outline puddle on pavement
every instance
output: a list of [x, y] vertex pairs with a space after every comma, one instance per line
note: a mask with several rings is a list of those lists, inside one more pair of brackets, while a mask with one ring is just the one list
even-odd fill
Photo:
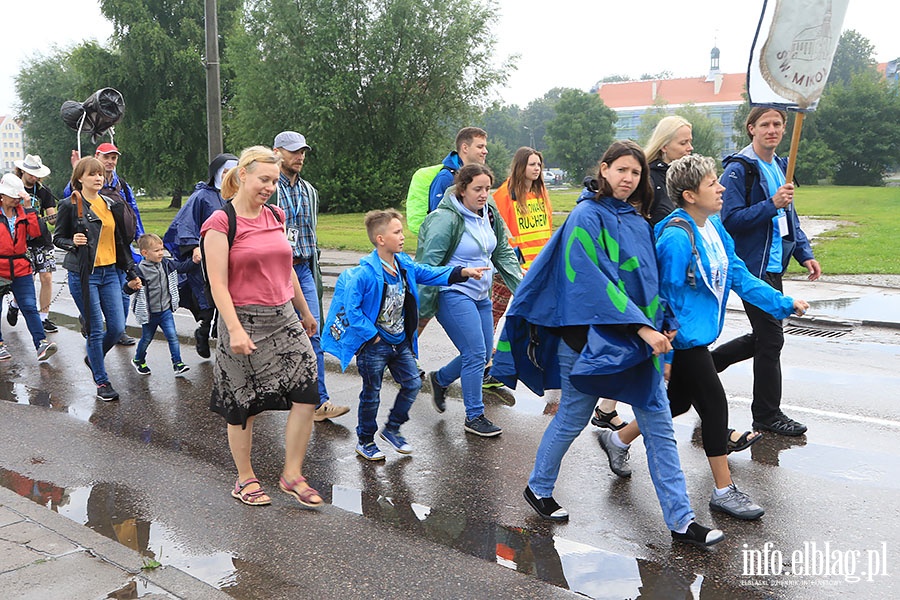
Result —
[[[163, 565], [177, 568], [217, 588], [225, 589], [234, 584], [236, 579], [236, 570], [233, 555], [223, 552], [206, 554], [187, 551], [178, 536], [159, 522], [150, 520], [143, 515], [138, 494], [127, 486], [108, 483], [99, 483], [89, 486], [62, 488], [46, 481], [36, 480], [0, 467], [0, 484], [16, 493], [95, 531], [138, 552], [147, 559], [155, 560]], [[153, 592], [152, 585], [138, 577], [122, 588], [121, 595], [109, 596], [113, 598], [137, 598]]]
[[684, 577], [680, 574], [651, 562], [613, 553], [547, 533], [493, 523], [475, 521], [462, 515], [433, 511], [430, 507], [381, 495], [368, 494], [360, 489], [343, 486], [332, 486], [332, 504], [339, 508], [395, 527], [448, 547], [498, 564], [592, 599], [609, 599], [634, 598], [653, 590], [683, 591], [667, 597], [698, 598], [704, 579], [700, 576]]
[[22, 383], [7, 381], [0, 381], [0, 401], [6, 401], [24, 405], [38, 406], [65, 413], [83, 422], [89, 422], [94, 413], [93, 396], [90, 403], [82, 403], [75, 400], [66, 401], [59, 397], [55, 397], [48, 391], [28, 386]]
[[881, 294], [871, 294], [859, 297], [814, 301], [810, 302], [810, 314], [825, 315], [846, 319], [883, 322], [892, 320], [896, 314], [897, 308], [900, 301], [897, 295]]

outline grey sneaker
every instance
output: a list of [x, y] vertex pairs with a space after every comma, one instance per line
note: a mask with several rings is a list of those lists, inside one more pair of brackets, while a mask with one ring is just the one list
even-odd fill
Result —
[[765, 512], [763, 508], [753, 502], [747, 494], [738, 490], [732, 482], [725, 494], [719, 497], [713, 489], [709, 505], [711, 510], [725, 513], [742, 520], [754, 520], [760, 518]]
[[494, 437], [502, 433], [502, 429], [494, 424], [483, 414], [471, 420], [465, 420], [464, 425], [464, 431], [483, 437]]
[[37, 361], [44, 361], [51, 357], [58, 350], [56, 343], [52, 342], [49, 342], [45, 339], [40, 342], [40, 343], [37, 349]]
[[7, 347], [0, 341], [0, 361], [10, 360], [12, 356]]
[[615, 474], [620, 477], [626, 478], [632, 476], [632, 471], [628, 463], [629, 459], [629, 448], [621, 448], [614, 443], [610, 436], [618, 435], [610, 430], [601, 430], [598, 437], [600, 445], [607, 455], [610, 467]]

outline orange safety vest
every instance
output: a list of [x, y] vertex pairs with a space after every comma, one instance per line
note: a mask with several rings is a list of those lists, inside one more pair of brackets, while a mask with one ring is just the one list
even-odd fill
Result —
[[529, 192], [526, 201], [528, 211], [523, 214], [516, 201], [512, 199], [509, 187], [509, 178], [493, 193], [493, 198], [500, 214], [504, 221], [510, 233], [509, 240], [510, 245], [517, 250], [524, 261], [522, 266], [525, 271], [529, 268], [534, 259], [550, 238], [552, 234], [552, 209], [549, 198], [542, 198]]

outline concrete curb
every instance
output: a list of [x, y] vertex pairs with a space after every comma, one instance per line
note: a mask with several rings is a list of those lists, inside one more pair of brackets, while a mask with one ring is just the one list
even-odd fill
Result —
[[[120, 596], [110, 595], [128, 585], [129, 581], [139, 581], [155, 595], [142, 595], [141, 598], [175, 598], [189, 600], [223, 600], [231, 597], [173, 566], [165, 566], [142, 572], [143, 560], [139, 553], [90, 529], [0, 486], [0, 539], [33, 551], [34, 560], [16, 560], [11, 552], [0, 552], [0, 585], [6, 580], [16, 580], [16, 587], [17, 593], [24, 592], [22, 585], [29, 589], [30, 595], [16, 597], [25, 598], [76, 597], [70, 585], [76, 578], [82, 583], [78, 597], [103, 598]], [[54, 534], [75, 548], [61, 554], [57, 554], [29, 546], [29, 542], [9, 539], [17, 537], [3, 534], [10, 528], [22, 524], [39, 526], [41, 533]], [[66, 567], [59, 559], [72, 556], [77, 553], [100, 560], [79, 562], [77, 572], [65, 572]], [[50, 587], [69, 590], [62, 597], [47, 591]]]

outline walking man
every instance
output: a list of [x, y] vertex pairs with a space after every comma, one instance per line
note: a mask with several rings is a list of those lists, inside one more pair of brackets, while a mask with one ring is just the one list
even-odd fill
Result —
[[303, 294], [312, 314], [316, 317], [319, 327], [311, 342], [317, 358], [319, 403], [314, 414], [314, 420], [318, 421], [338, 417], [349, 412], [349, 406], [335, 405], [330, 402], [325, 382], [325, 365], [320, 340], [322, 317], [320, 313], [322, 288], [316, 234], [317, 215], [319, 202], [316, 188], [299, 176], [310, 148], [303, 135], [293, 131], [283, 131], [276, 136], [273, 144], [275, 152], [282, 157], [277, 192], [277, 204], [285, 212], [287, 237], [293, 251], [293, 267], [297, 275]]
[[[49, 308], [52, 298], [52, 274], [56, 269], [54, 249], [46, 222], [40, 221], [42, 236], [28, 241], [34, 270], [38, 275], [40, 286], [38, 301], [39, 316], [45, 331], [51, 333], [58, 331], [58, 327], [49, 318]], [[51, 170], [43, 164], [40, 155], [26, 155], [24, 159], [14, 162], [16, 175], [22, 180], [26, 192], [31, 198], [31, 205], [39, 212], [39, 217], [52, 221], [56, 212], [57, 200], [48, 188], [41, 184], [41, 180], [50, 175]], [[7, 315], [8, 322], [15, 327], [18, 319], [19, 309], [15, 301], [11, 300]]]
[[[736, 252], [752, 274], [783, 293], [782, 276], [792, 256], [807, 269], [809, 281], [816, 281], [821, 275], [820, 265], [814, 258], [810, 243], [800, 226], [799, 219], [793, 204], [794, 184], [786, 181], [787, 160], [776, 155], [775, 151], [785, 132], [786, 112], [766, 107], [753, 107], [747, 117], [746, 130], [751, 143], [739, 152], [724, 159], [725, 169], [720, 181], [725, 187], [721, 217], [727, 231], [734, 239]], [[716, 369], [720, 372], [732, 364], [753, 358], [753, 395], [752, 404], [753, 428], [788, 436], [801, 436], [808, 430], [806, 426], [790, 418], [781, 411], [782, 383], [780, 356], [784, 341], [782, 322], [763, 310], [745, 301], [744, 307], [753, 331], [717, 347], [712, 353]]]

